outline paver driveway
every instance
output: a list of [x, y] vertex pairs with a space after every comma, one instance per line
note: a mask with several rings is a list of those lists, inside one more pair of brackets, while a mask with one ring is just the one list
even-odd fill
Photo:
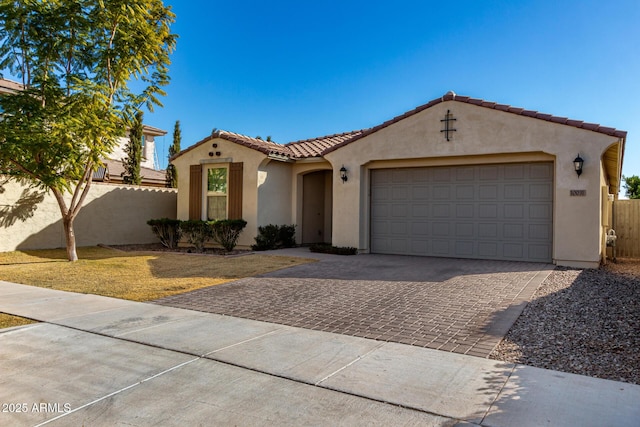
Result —
[[[269, 273], [261, 277], [248, 278], [154, 301], [159, 304], [343, 334], [413, 345], [483, 357], [487, 357], [511, 326], [538, 287], [553, 269], [553, 265], [536, 263], [400, 256], [367, 254], [354, 256], [322, 256], [319, 261]], [[299, 248], [282, 254], [311, 255]]]

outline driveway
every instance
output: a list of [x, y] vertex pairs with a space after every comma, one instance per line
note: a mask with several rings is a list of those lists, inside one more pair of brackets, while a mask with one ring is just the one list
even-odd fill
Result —
[[553, 269], [553, 265], [536, 263], [381, 255], [372, 254], [352, 256], [316, 255], [303, 248], [275, 251], [270, 254], [316, 257], [319, 261], [277, 271], [258, 277], [248, 278], [154, 301], [158, 304], [275, 323], [297, 327], [423, 347], [482, 357], [487, 357], [513, 324], [537, 288]]

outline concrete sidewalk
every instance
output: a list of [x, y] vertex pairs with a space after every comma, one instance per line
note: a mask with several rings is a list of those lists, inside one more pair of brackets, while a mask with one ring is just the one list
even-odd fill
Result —
[[0, 331], [0, 425], [134, 425], [424, 425], [441, 426], [464, 425], [503, 426], [637, 426], [640, 419], [640, 386], [529, 367], [411, 346], [155, 305], [0, 282], [0, 311], [46, 322]]

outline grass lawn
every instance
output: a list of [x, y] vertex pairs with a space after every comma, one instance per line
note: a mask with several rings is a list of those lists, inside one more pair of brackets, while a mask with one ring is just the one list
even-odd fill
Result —
[[[52, 289], [100, 295], [136, 301], [146, 301], [223, 283], [313, 261], [309, 259], [255, 254], [228, 258], [217, 256], [184, 254], [164, 252], [126, 252], [100, 247], [78, 247], [79, 260], [73, 263], [67, 262], [65, 249], [6, 252], [0, 254], [0, 280]], [[18, 326], [24, 319], [4, 315], [0, 316], [0, 327]]]

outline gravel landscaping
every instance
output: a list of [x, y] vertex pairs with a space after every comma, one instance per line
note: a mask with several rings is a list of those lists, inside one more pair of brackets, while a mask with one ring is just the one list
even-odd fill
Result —
[[557, 267], [543, 283], [498, 347], [490, 355], [491, 359], [524, 364], [537, 367], [619, 381], [640, 384], [640, 259], [618, 259], [618, 263], [610, 263], [599, 269], [573, 269]]

